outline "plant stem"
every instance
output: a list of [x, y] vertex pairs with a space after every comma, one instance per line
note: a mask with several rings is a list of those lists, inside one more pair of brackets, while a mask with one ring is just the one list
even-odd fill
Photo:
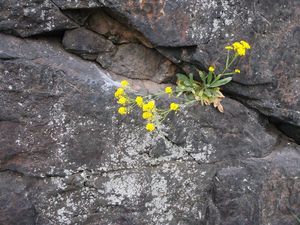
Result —
[[224, 75], [224, 74], [229, 68], [236, 59], [237, 57], [236, 53], [232, 58], [230, 62], [229, 62], [227, 66], [226, 64], [226, 66], [222, 73], [218, 74], [219, 75]]

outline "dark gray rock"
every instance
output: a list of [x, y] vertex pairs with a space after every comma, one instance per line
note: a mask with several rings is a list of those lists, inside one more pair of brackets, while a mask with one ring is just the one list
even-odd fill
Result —
[[269, 154], [273, 149], [277, 140], [277, 134], [272, 131], [272, 127], [261, 116], [237, 102], [226, 97], [223, 102], [225, 113], [211, 113], [212, 108], [198, 105], [191, 107], [185, 112], [175, 116], [171, 116], [168, 122], [171, 128], [168, 137], [173, 143], [186, 149], [189, 154], [199, 162], [218, 162], [218, 161], [238, 159], [253, 157], [262, 157]]
[[[117, 0], [81, 1], [23, 1], [7, 1], [0, 3], [0, 31], [25, 37], [76, 28], [78, 23], [97, 33], [82, 28], [64, 33], [64, 45], [69, 51], [83, 56], [98, 55], [97, 61], [110, 72], [136, 79], [146, 79], [161, 82], [175, 73], [174, 62], [189, 72], [195, 66], [204, 68], [213, 63], [219, 68], [221, 62], [214, 62], [215, 57], [226, 43], [245, 38], [252, 44], [253, 52], [239, 63], [242, 73], [224, 90], [241, 102], [227, 98], [223, 102], [225, 113], [221, 114], [211, 107], [194, 106], [171, 115], [165, 122], [165, 132], [150, 134], [145, 132], [139, 113], [124, 117], [118, 115], [113, 93], [118, 84], [111, 79], [108, 73], [92, 62], [88, 62], [64, 51], [59, 38], [41, 37], [26, 39], [0, 34], [0, 224], [54, 224], [105, 224], [224, 225], [283, 225], [298, 225], [295, 215], [300, 215], [300, 150], [298, 146], [285, 138], [262, 114], [270, 117], [272, 122], [287, 134], [299, 140], [299, 95], [297, 88], [299, 71], [299, 1], [268, 0], [264, 1], [209, 1], [203, 0], [181, 1], [121, 1]], [[159, 85], [150, 82], [151, 90], [161, 89]], [[165, 99], [159, 104], [167, 106], [172, 99]], [[153, 45], [169, 59], [165, 58], [153, 49]], [[104, 5], [106, 10], [97, 10]], [[110, 40], [104, 40], [101, 35]]]
[[112, 14], [121, 21], [125, 21], [140, 32], [153, 44], [159, 47], [160, 52], [164, 54], [172, 61], [181, 65], [186, 71], [190, 71], [190, 64], [203, 69], [214, 63], [218, 68], [224, 61], [215, 62], [217, 58], [221, 57], [224, 46], [234, 41], [244, 39], [250, 42], [253, 48], [252, 52], [239, 63], [242, 73], [234, 78], [235, 83], [225, 88], [227, 92], [240, 97], [239, 99], [249, 106], [258, 110], [266, 116], [277, 119], [280, 123], [291, 124], [287, 129], [291, 130], [296, 127], [296, 131], [287, 133], [299, 142], [299, 137], [295, 134], [300, 125], [299, 101], [300, 97], [298, 90], [300, 63], [299, 58], [300, 52], [299, 33], [299, 16], [300, 4], [299, 0], [286, 1], [282, 0], [254, 1], [206, 1], [202, 0], [182, 1], [171, 1], [173, 0], [151, 2], [147, 1], [118, 1], [102, 0], [101, 2], [113, 12]]
[[45, 33], [57, 31], [61, 31], [77, 27], [77, 24], [72, 21], [61, 12], [51, 1], [33, 0], [28, 1], [24, 0], [17, 1], [11, 0], [13, 1], [0, 1], [0, 31], [2, 31], [24, 37]]
[[123, 23], [122, 24], [108, 15], [105, 11], [101, 10], [98, 10], [90, 16], [87, 21], [87, 24], [88, 28], [102, 35], [103, 35], [114, 43], [118, 44], [131, 43], [141, 43], [146, 46], [150, 48], [152, 48], [153, 47], [151, 43], [139, 32], [133, 29], [131, 29]]
[[[180, 159], [181, 158], [206, 163], [218, 161], [225, 159], [240, 159], [251, 156], [260, 157], [269, 153], [276, 142], [277, 134], [266, 129], [268, 122], [236, 101], [228, 99], [224, 103], [226, 114], [221, 114], [212, 108], [197, 107], [197, 110], [185, 111], [176, 116], [177, 120], [171, 120], [169, 135], [153, 137], [144, 134], [143, 127], [137, 117], [134, 123], [121, 122], [117, 119], [115, 110], [116, 106], [112, 101], [114, 89], [105, 87], [109, 85], [114, 85], [114, 81], [109, 81], [95, 64], [82, 61], [75, 57], [64, 52], [54, 39], [50, 42], [45, 40], [26, 42], [10, 36], [1, 35], [2, 39], [6, 44], [3, 49], [13, 49], [15, 42], [22, 43], [21, 47], [35, 49], [35, 59], [28, 55], [18, 59], [2, 61], [1, 68], [2, 80], [1, 87], [3, 91], [1, 103], [1, 119], [8, 122], [1, 124], [15, 135], [16, 152], [2, 159], [6, 168], [16, 168], [24, 173], [39, 174], [39, 171], [45, 174], [50, 173], [48, 166], [53, 165], [59, 174], [63, 173], [62, 167], [70, 169], [74, 167], [73, 163], [83, 165], [114, 165], [112, 158], [116, 153], [120, 157], [124, 156], [124, 160], [119, 161], [115, 166], [120, 167], [127, 164], [139, 165], [158, 163], [162, 160]], [[154, 144], [162, 147], [165, 153], [157, 159], [149, 161], [148, 155], [144, 153]], [[38, 165], [38, 157], [42, 157], [49, 155], [48, 160], [44, 159], [42, 165]], [[3, 142], [14, 144], [10, 136], [4, 137]], [[116, 146], [108, 152], [104, 151], [113, 141]], [[24, 161], [20, 162], [14, 158], [22, 152]], [[133, 159], [126, 161], [126, 154], [132, 154]], [[136, 132], [128, 132], [136, 126], [140, 127]], [[45, 145], [48, 150], [39, 156], [43, 151]], [[35, 164], [35, 170], [29, 169], [32, 167], [31, 163]], [[122, 129], [128, 130], [124, 135]], [[24, 151], [28, 151], [28, 159]], [[163, 139], [165, 144], [159, 144]], [[28, 140], [28, 135], [33, 138]], [[243, 120], [245, 124], [238, 122]], [[124, 126], [121, 130], [118, 126]], [[31, 153], [35, 153], [33, 159]], [[143, 143], [141, 140], [148, 140]], [[124, 143], [128, 143], [125, 148]], [[156, 139], [160, 140], [157, 144]]]
[[70, 31], [66, 31], [63, 38], [62, 43], [65, 49], [72, 52], [80, 55], [84, 58], [95, 60], [100, 53], [112, 53], [115, 51], [116, 47], [110, 41], [99, 35], [91, 31], [84, 28], [78, 28]]
[[263, 21], [257, 17], [251, 3], [247, 1], [214, 1], [194, 0], [174, 1], [170, 0], [162, 1], [141, 1], [137, 0], [129, 1], [101, 0], [101, 2], [112, 11], [118, 18], [124, 18], [138, 30], [156, 46], [175, 47], [205, 45], [221, 38], [229, 40], [244, 35], [245, 30], [247, 35], [252, 32], [249, 28], [255, 20]]
[[299, 215], [300, 211], [300, 202], [298, 197], [300, 193], [299, 166], [299, 147], [290, 146], [286, 146], [268, 156], [268, 157], [260, 159], [250, 159], [243, 162], [241, 166], [225, 168], [219, 171], [215, 177], [214, 202], [219, 210], [221, 220], [220, 224], [224, 225], [241, 224], [249, 225], [254, 224], [271, 224], [277, 225], [281, 224], [296, 225], [297, 221], [294, 215]]
[[7, 224], [26, 225], [30, 225], [35, 224], [35, 220], [37, 215], [34, 206], [33, 202], [31, 202], [29, 196], [30, 192], [27, 188], [34, 186], [34, 182], [29, 177], [24, 177], [20, 174], [16, 174], [8, 171], [9, 172], [0, 172], [0, 180], [1, 178], [0, 187], [0, 224], [6, 225]]
[[61, 0], [52, 0], [56, 5], [57, 6], [61, 9], [65, 10], [66, 9], [84, 9], [89, 8], [87, 9], [93, 8], [97, 8], [102, 6], [102, 4], [97, 0], [67, 0], [69, 1]]
[[173, 77], [176, 72], [177, 68], [173, 63], [159, 54], [156, 50], [148, 48], [140, 44], [131, 43], [129, 44], [124, 44], [119, 46], [115, 54], [109, 53], [99, 54], [97, 61], [101, 66], [110, 71], [116, 74], [135, 79], [142, 79], [151, 80], [155, 82], [160, 83], [164, 81], [169, 80]]
[[[169, 128], [166, 133], [146, 134], [137, 114], [123, 118], [116, 114], [116, 105], [113, 100], [113, 94], [116, 84], [94, 63], [85, 61], [65, 51], [56, 39], [45, 39], [25, 40], [1, 34], [1, 51], [9, 53], [13, 58], [2, 58], [0, 66], [0, 140], [1, 144], [0, 159], [0, 205], [7, 206], [0, 212], [2, 224], [13, 224], [23, 220], [25, 224], [66, 224], [220, 224], [230, 224], [230, 221], [252, 221], [252, 224], [264, 224], [259, 221], [292, 222], [292, 218], [284, 211], [275, 211], [279, 216], [261, 215], [262, 210], [272, 208], [275, 202], [260, 197], [267, 194], [272, 186], [267, 183], [270, 172], [278, 168], [278, 175], [273, 181], [282, 183], [281, 176], [286, 177], [290, 185], [290, 203], [285, 204], [298, 214], [298, 180], [299, 150], [291, 145], [283, 144], [278, 147], [283, 153], [274, 158], [269, 155], [278, 144], [278, 135], [265, 119], [236, 101], [227, 98], [224, 102], [225, 115], [210, 107], [196, 107], [184, 110], [171, 120], [165, 121]], [[248, 169], [254, 163], [253, 167], [261, 168], [259, 176], [251, 172], [252, 179], [251, 188], [261, 187], [262, 182], [266, 181], [265, 188], [239, 199], [239, 191], [233, 193], [241, 207], [227, 203], [231, 201], [230, 186], [232, 177], [241, 176], [239, 171], [235, 175], [230, 172], [227, 179], [223, 172], [239, 165], [245, 168], [245, 174], [249, 173]], [[255, 216], [249, 215], [247, 206], [254, 207], [256, 199], [262, 199], [263, 208], [255, 209]], [[240, 210], [241, 214], [226, 214], [226, 210]], [[235, 181], [236, 190], [244, 190], [242, 184]], [[282, 189], [273, 189], [273, 195], [282, 194]], [[289, 155], [289, 151], [293, 151], [292, 160], [287, 160]], [[12, 215], [13, 210], [19, 211], [18, 216]], [[215, 173], [222, 183], [216, 183]], [[247, 159], [251, 157], [265, 157], [261, 159]], [[274, 167], [269, 167], [269, 160], [273, 163]], [[32, 50], [27, 54], [22, 54], [28, 49]]]

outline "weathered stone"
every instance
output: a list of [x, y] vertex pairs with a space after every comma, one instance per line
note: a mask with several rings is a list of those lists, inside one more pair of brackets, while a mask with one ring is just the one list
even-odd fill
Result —
[[7, 1], [0, 1], [0, 30], [5, 32], [15, 34], [19, 36], [26, 37], [33, 35], [56, 31], [60, 31], [77, 27], [77, 24], [72, 21], [67, 17], [63, 14], [60, 11], [51, 1], [35, 0], [36, 1], [30, 0], [22, 0], [18, 1], [11, 0]]
[[99, 10], [94, 8], [90, 9], [88, 8], [86, 9], [67, 9], [63, 11], [64, 15], [65, 15], [81, 26], [84, 26], [87, 22], [88, 18], [96, 12]]
[[300, 161], [299, 154], [299, 149], [292, 146], [285, 146], [279, 152], [275, 152], [263, 159], [250, 159], [243, 162], [241, 166], [225, 168], [219, 171], [215, 178], [214, 200], [215, 204], [219, 210], [221, 221], [219, 224], [225, 225], [240, 224], [248, 225], [257, 224], [270, 224], [278, 225], [282, 224], [293, 225], [297, 224], [297, 220], [294, 215], [299, 215], [300, 211], [300, 182], [299, 177], [300, 173], [299, 166]]
[[[143, 1], [135, 0], [131, 1], [113, 0], [101, 0], [102, 3], [121, 18], [126, 18], [129, 23], [147, 37], [150, 42], [157, 46], [175, 47], [190, 46], [194, 46], [208, 43], [223, 38], [230, 39], [235, 38], [242, 34], [252, 25], [253, 21], [257, 18], [251, 7], [251, 3], [247, 1], [221, 1], [191, 0], [175, 1], [171, 0], [159, 1]], [[247, 34], [252, 32], [248, 30]]]
[[211, 110], [199, 105], [192, 107], [187, 111], [181, 114], [175, 116], [171, 116], [168, 122], [172, 128], [168, 134], [168, 138], [173, 143], [184, 148], [194, 159], [200, 162], [216, 162], [224, 160], [241, 159], [251, 157], [262, 157], [269, 154], [273, 149], [276, 142], [276, 134], [268, 131], [272, 129], [268, 123], [260, 116], [239, 103], [228, 98], [222, 101], [226, 113], [212, 113]]
[[52, 0], [56, 5], [57, 6], [61, 9], [65, 10], [66, 9], [78, 9], [93, 8], [97, 8], [102, 6], [102, 4], [97, 0], [67, 0], [69, 1], [61, 0]]
[[[245, 38], [253, 46], [251, 54], [239, 63], [242, 73], [234, 78], [234, 82], [225, 87], [225, 91], [246, 105], [226, 97], [223, 103], [226, 112], [222, 114], [211, 107], [194, 106], [171, 115], [164, 123], [166, 131], [158, 134], [145, 133], [144, 126], [139, 113], [124, 117], [117, 115], [113, 92], [117, 85], [107, 74], [94, 63], [85, 61], [63, 50], [59, 38], [39, 37], [24, 40], [0, 33], [0, 224], [44, 225], [71, 224], [186, 225], [198, 224], [203, 225], [297, 225], [296, 215], [300, 216], [300, 148], [278, 132], [261, 113], [267, 116], [285, 133], [299, 141], [299, 95], [297, 88], [299, 71], [299, 1], [268, 0], [262, 1], [209, 1], [205, 0], [177, 1], [121, 1], [117, 0], [81, 1], [7, 1], [0, 4], [0, 30], [25, 37], [50, 31], [64, 31], [77, 26], [68, 17], [100, 34], [96, 34], [83, 28], [65, 33], [65, 39], [71, 32], [72, 36], [70, 51], [85, 57], [85, 54], [99, 55], [98, 60], [109, 71], [133, 78], [154, 80], [160, 82], [174, 74], [175, 68], [171, 61], [190, 71], [194, 65], [204, 69], [213, 62], [218, 69], [222, 61], [214, 62], [215, 56], [222, 57], [219, 53], [226, 43]], [[116, 51], [101, 52], [97, 41], [101, 34], [119, 45]], [[150, 81], [139, 87], [142, 81], [137, 79], [133, 85], [136, 90], [146, 89], [157, 90], [162, 87]], [[164, 58], [146, 42], [139, 35], [150, 40], [169, 60]], [[158, 103], [167, 107], [169, 102], [175, 100], [167, 98]], [[125, 28], [121, 23], [129, 25], [140, 33]], [[109, 16], [96, 8], [103, 5]], [[249, 106], [258, 110], [254, 112]]]
[[116, 20], [107, 15], [104, 11], [98, 11], [89, 17], [89, 19], [87, 22], [88, 28], [102, 35], [103, 35], [113, 42], [118, 44], [131, 43], [141, 43], [146, 46], [150, 48], [152, 47], [152, 44], [140, 33], [136, 31], [132, 30], [131, 30], [123, 24], [120, 23]]
[[143, 34], [154, 45], [160, 47], [160, 52], [166, 55], [171, 61], [181, 64], [189, 72], [191, 64], [203, 69], [214, 63], [219, 68], [224, 61], [215, 62], [216, 58], [222, 57], [220, 53], [226, 44], [243, 39], [249, 41], [253, 49], [249, 56], [242, 60], [239, 65], [242, 71], [241, 75], [234, 77], [235, 83], [226, 87], [226, 90], [234, 95], [239, 96], [241, 101], [258, 110], [266, 116], [277, 119], [281, 123], [285, 123], [286, 128], [290, 123], [289, 130], [297, 129], [288, 134], [299, 142], [299, 138], [296, 134], [300, 124], [300, 96], [297, 89], [299, 81], [300, 62], [299, 55], [300, 44], [299, 39], [300, 2], [296, 0], [288, 1], [281, 0], [255, 1], [208, 1], [204, 0], [180, 1], [167, 0], [163, 1], [120, 1], [102, 0], [101, 2], [112, 11], [115, 16], [131, 25]]
[[115, 54], [108, 53], [104, 54], [99, 54], [97, 61], [103, 67], [116, 74], [135, 79], [149, 79], [156, 82], [160, 83], [169, 79], [176, 73], [176, 66], [159, 54], [156, 50], [150, 49], [142, 45], [130, 43], [131, 44], [124, 44], [119, 46]]
[[[183, 109], [175, 118], [171, 116], [166, 122], [170, 129], [157, 135], [146, 134], [139, 113], [123, 118], [116, 115], [116, 105], [113, 100], [113, 94], [116, 84], [92, 62], [87, 62], [64, 51], [56, 39], [23, 40], [7, 35], [0, 35], [2, 42], [7, 43], [0, 46], [2, 52], [7, 52], [14, 58], [1, 60], [0, 99], [0, 139], [1, 143], [0, 166], [0, 175], [7, 178], [0, 180], [0, 190], [5, 194], [9, 189], [11, 194], [0, 197], [0, 205], [5, 205], [9, 202], [16, 202], [1, 212], [1, 223], [15, 223], [19, 217], [12, 217], [13, 208], [20, 210], [20, 215], [29, 225], [33, 220], [37, 224], [158, 224], [223, 224], [219, 221], [244, 221], [248, 218], [254, 224], [258, 224], [262, 217], [252, 217], [247, 214], [246, 203], [266, 193], [261, 191], [240, 201], [240, 218], [228, 217], [226, 210], [232, 209], [227, 196], [219, 197], [226, 190], [228, 181], [221, 176], [226, 168], [236, 166], [242, 160], [248, 165], [247, 157], [265, 157], [256, 168], [262, 168], [268, 164], [267, 159], [278, 142], [278, 135], [265, 119], [241, 104], [228, 98], [224, 101], [225, 115], [210, 107], [193, 107], [188, 110]], [[294, 153], [295, 163], [278, 164], [287, 158], [285, 154], [281, 155], [274, 165], [284, 169], [282, 173], [289, 179], [296, 179], [283, 172], [296, 167], [299, 157], [299, 151]], [[297, 203], [290, 205], [297, 215], [298, 186], [292, 186], [291, 198]], [[265, 221], [286, 221], [286, 213], [280, 211], [278, 217], [265, 216]], [[253, 184], [250, 189], [260, 185], [260, 177], [253, 175]], [[264, 209], [272, 207], [273, 202], [263, 197]], [[218, 185], [214, 179], [217, 170], [221, 180], [225, 185]], [[267, 179], [270, 170], [262, 170], [262, 178]], [[290, 151], [291, 147], [281, 148], [284, 153]], [[20, 183], [11, 185], [7, 180], [13, 180]], [[21, 54], [29, 48], [31, 54]], [[242, 184], [236, 183], [237, 188], [243, 189]], [[274, 190], [274, 195], [281, 192], [281, 190]], [[273, 179], [281, 183], [279, 177]], [[171, 100], [166, 100], [163, 105]]]
[[107, 40], [100, 35], [97, 34], [91, 31], [84, 28], [79, 28], [74, 30], [68, 31], [65, 32], [62, 42], [65, 49], [72, 52], [80, 55], [84, 58], [86, 58], [94, 60], [97, 58], [98, 54], [110, 52], [114, 52], [114, 51], [116, 47], [108, 40]]
[[22, 177], [19, 173], [19, 176], [11, 172], [6, 172], [0, 171], [0, 224], [6, 225], [7, 224], [24, 225], [28, 225], [35, 224], [36, 214], [33, 202], [32, 203], [27, 195], [31, 192], [26, 188], [34, 184], [30, 182], [31, 179], [27, 177]]

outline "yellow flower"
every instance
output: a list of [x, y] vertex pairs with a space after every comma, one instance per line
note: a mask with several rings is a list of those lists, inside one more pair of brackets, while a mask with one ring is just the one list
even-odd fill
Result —
[[143, 105], [143, 111], [153, 111], [155, 108], [155, 101], [153, 100], [151, 101], [147, 102], [149, 103]]
[[170, 106], [170, 110], [177, 111], [179, 108], [179, 104], [173, 103], [171, 103]]
[[236, 52], [237, 52], [237, 54], [241, 56], [245, 56], [246, 54], [246, 49], [244, 48], [238, 48]]
[[228, 50], [233, 50], [233, 47], [231, 46], [226, 46], [225, 49]]
[[135, 100], [135, 101], [139, 107], [142, 107], [144, 103], [143, 100], [143, 98], [141, 96], [137, 96]]
[[250, 49], [251, 48], [249, 44], [248, 43], [244, 41], [239, 41], [241, 42], [235, 42], [232, 44], [233, 48], [235, 51], [237, 55], [241, 56], [245, 56], [246, 54], [246, 49]]
[[236, 73], [240, 73], [241, 71], [239, 69], [235, 69], [234, 73], [235, 72]]
[[127, 80], [122, 80], [121, 82], [121, 86], [124, 88], [128, 86], [128, 84], [129, 84]]
[[242, 48], [243, 50], [244, 46], [239, 42], [234, 42], [232, 45], [234, 50], [236, 50]]
[[212, 66], [210, 66], [208, 70], [211, 72], [214, 72], [215, 70], [216, 69]]
[[117, 98], [117, 99], [121, 97], [124, 93], [124, 89], [122, 88], [118, 88], [114, 94], [115, 98]]
[[153, 100], [152, 100], [148, 102], [148, 107], [149, 105], [150, 110], [154, 109], [155, 105], [155, 101]]
[[152, 123], [147, 123], [146, 126], [146, 130], [150, 132], [153, 132], [151, 131], [155, 130], [155, 125]]
[[118, 103], [122, 105], [125, 105], [127, 102], [127, 98], [123, 96], [119, 98]]
[[249, 43], [245, 41], [242, 40], [242, 41], [239, 42], [244, 46], [245, 49], [251, 49], [251, 47]]
[[172, 87], [166, 87], [165, 89], [165, 93], [171, 95], [173, 92]]
[[144, 112], [142, 115], [143, 119], [146, 119], [151, 120], [153, 118], [153, 114], [150, 112]]
[[127, 114], [127, 110], [126, 107], [121, 107], [118, 109], [118, 113], [122, 115], [123, 115]]

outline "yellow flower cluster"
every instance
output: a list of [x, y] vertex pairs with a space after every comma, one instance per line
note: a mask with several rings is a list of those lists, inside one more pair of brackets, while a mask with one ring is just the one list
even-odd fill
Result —
[[144, 101], [142, 97], [141, 96], [137, 96], [135, 100], [136, 104], [141, 108], [143, 107], [144, 103]]
[[152, 122], [154, 118], [155, 115], [154, 114], [156, 110], [156, 107], [155, 102], [156, 101], [152, 100], [147, 103], [143, 104], [142, 109], [143, 110], [142, 117], [143, 119], [147, 120], [146, 129], [147, 131], [152, 132], [156, 128], [153, 122]]
[[226, 46], [225, 49], [230, 50], [234, 50], [236, 54], [237, 55], [241, 56], [245, 56], [246, 54], [246, 50], [251, 49], [251, 47], [249, 43], [245, 41], [241, 41], [239, 42], [235, 42], [230, 46]]
[[127, 88], [130, 89], [129, 84], [126, 80], [123, 80], [120, 87], [115, 91], [114, 95], [117, 100], [117, 102], [120, 106], [118, 110], [118, 114], [124, 115], [129, 114], [133, 108], [138, 107], [142, 112], [142, 117], [146, 122], [145, 129], [150, 132], [156, 130], [159, 125], [167, 116], [171, 111], [179, 111], [180, 105], [173, 102], [170, 104], [168, 109], [157, 109], [155, 100], [154, 96], [158, 96], [162, 94], [168, 94], [170, 97], [173, 93], [173, 89], [169, 86], [165, 88], [164, 92], [161, 92], [155, 95], [151, 95], [144, 97], [140, 96], [136, 96], [135, 99], [130, 98], [126, 93]]
[[175, 111], [179, 110], [179, 104], [173, 103], [171, 103], [169, 108], [170, 108], [171, 111]]
[[166, 87], [165, 89], [165, 93], [171, 95], [172, 95], [173, 92], [172, 87]]
[[147, 112], [151, 112], [155, 111], [155, 101], [153, 100], [149, 101], [148, 103], [144, 104], [143, 105], [143, 111], [145, 112], [149, 111]]
[[121, 82], [121, 87], [116, 90], [114, 94], [115, 98], [118, 100], [117, 103], [122, 106], [118, 109], [118, 113], [122, 115], [124, 115], [128, 113], [128, 108], [127, 110], [126, 106], [129, 102], [129, 99], [125, 92], [125, 89], [128, 85], [129, 84], [128, 81], [124, 80], [122, 81]]
[[123, 115], [127, 114], [127, 110], [126, 107], [121, 107], [118, 109], [118, 113], [122, 115]]
[[155, 126], [153, 123], [147, 123], [146, 128], [146, 130], [150, 132], [154, 131], [156, 127]]
[[124, 89], [122, 88], [118, 88], [114, 94], [115, 98], [117, 98], [118, 99], [124, 95]]
[[128, 81], [124, 80], [121, 81], [121, 85], [124, 89], [125, 88], [129, 85]]

